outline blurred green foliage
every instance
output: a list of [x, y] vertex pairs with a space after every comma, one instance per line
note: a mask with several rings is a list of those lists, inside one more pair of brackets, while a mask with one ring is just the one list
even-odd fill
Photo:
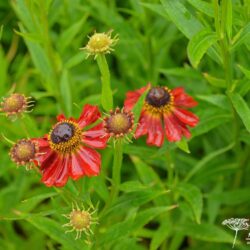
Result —
[[[0, 96], [7, 96], [14, 84], [15, 91], [32, 97], [37, 101], [33, 112], [11, 123], [2, 113], [0, 117], [1, 133], [12, 141], [27, 137], [39, 137], [48, 132], [57, 114], [78, 116], [82, 106], [87, 103], [100, 105], [101, 81], [97, 63], [91, 58], [85, 59], [86, 55], [78, 49], [87, 44], [88, 38], [94, 31], [103, 32], [113, 29], [115, 34], [119, 34], [119, 41], [113, 53], [107, 56], [110, 72], [115, 105], [122, 107], [126, 92], [144, 86], [149, 82], [155, 85], [166, 85], [171, 88], [182, 86], [200, 102], [195, 111], [200, 117], [200, 124], [192, 130], [191, 140], [173, 144], [166, 142], [162, 148], [148, 147], [144, 138], [126, 146], [122, 169], [122, 180], [120, 196], [109, 210], [99, 216], [99, 224], [94, 229], [92, 249], [174, 250], [178, 249], [203, 250], [230, 249], [235, 233], [220, 224], [223, 220], [232, 217], [249, 218], [250, 202], [250, 164], [250, 112], [249, 108], [250, 72], [250, 4], [249, 0], [160, 0], [142, 1], [134, 0], [12, 0], [0, 2]], [[74, 184], [71, 180], [63, 189], [47, 188], [40, 181], [40, 176], [34, 171], [27, 172], [24, 167], [16, 168], [7, 155], [11, 145], [1, 136], [0, 189], [0, 249], [7, 250], [37, 249], [90, 249], [83, 239], [74, 241], [74, 233], [66, 234], [62, 225], [68, 221], [61, 215], [70, 212], [73, 200], [88, 205], [92, 204], [101, 211], [108, 198], [112, 163], [112, 151], [108, 148], [102, 152], [102, 171], [100, 176], [81, 179]], [[247, 249], [246, 241], [247, 231], [241, 231], [235, 249]]]

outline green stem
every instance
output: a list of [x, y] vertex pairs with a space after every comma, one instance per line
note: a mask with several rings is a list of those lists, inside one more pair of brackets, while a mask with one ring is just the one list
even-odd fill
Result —
[[114, 146], [114, 156], [112, 173], [112, 177], [113, 181], [110, 198], [112, 204], [114, 200], [115, 200], [119, 193], [119, 189], [121, 180], [121, 169], [123, 157], [123, 140], [119, 138]]
[[104, 54], [99, 54], [96, 59], [98, 64], [99, 69], [101, 73], [102, 89], [101, 97], [101, 101], [103, 108], [107, 111], [111, 110], [113, 107], [113, 97], [110, 80], [110, 74], [108, 64], [107, 62]]

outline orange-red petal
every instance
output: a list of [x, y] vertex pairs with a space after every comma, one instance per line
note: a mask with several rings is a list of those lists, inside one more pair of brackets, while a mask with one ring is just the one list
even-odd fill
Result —
[[182, 136], [182, 131], [178, 123], [178, 122], [172, 114], [164, 114], [164, 126], [167, 139], [171, 142], [180, 141]]
[[77, 121], [79, 126], [81, 129], [90, 124], [95, 122], [96, 121], [100, 118], [101, 114], [97, 106], [93, 106], [93, 105], [86, 104], [83, 108], [80, 117]]
[[190, 111], [179, 108], [175, 108], [173, 111], [174, 115], [182, 122], [185, 124], [186, 124], [192, 127], [196, 126], [199, 121], [199, 119], [196, 115], [191, 112]]
[[173, 94], [174, 98], [174, 104], [175, 106], [186, 107], [190, 108], [193, 107], [197, 106], [198, 103], [190, 96], [186, 93], [185, 94], [184, 88], [180, 87], [174, 89], [170, 92]]
[[87, 145], [95, 148], [102, 149], [106, 147], [107, 139], [108, 141], [108, 136], [104, 130], [103, 123], [101, 123], [97, 125], [89, 130], [83, 132], [82, 142]]

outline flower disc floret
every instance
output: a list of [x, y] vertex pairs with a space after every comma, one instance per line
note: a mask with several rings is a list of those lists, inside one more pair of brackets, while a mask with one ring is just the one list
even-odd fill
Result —
[[30, 97], [26, 97], [22, 94], [16, 93], [14, 93], [9, 96], [10, 97], [3, 98], [3, 100], [1, 103], [1, 108], [0, 110], [5, 113], [8, 117], [15, 116], [24, 112], [27, 112], [27, 109], [32, 107], [33, 105], [33, 101], [30, 100]]
[[16, 143], [13, 146], [10, 151], [10, 156], [13, 162], [14, 162], [18, 165], [27, 165], [27, 167], [31, 165], [32, 162], [36, 159], [38, 151], [38, 145], [34, 142], [31, 140], [27, 139], [23, 139], [21, 140], [20, 140]]
[[115, 49], [111, 48], [117, 43], [118, 39], [118, 35], [116, 35], [113, 39], [111, 36], [112, 30], [106, 33], [94, 33], [90, 38], [89, 36], [89, 40], [86, 46], [81, 49], [86, 50], [87, 54], [87, 56], [94, 55], [95, 57], [99, 54], [103, 53], [104, 54], [109, 53]]
[[62, 154], [69, 154], [73, 152], [78, 149], [81, 143], [82, 133], [80, 128], [78, 124], [72, 121], [68, 120], [66, 120], [56, 123], [50, 132], [48, 138], [49, 141], [52, 149]]
[[134, 123], [134, 116], [132, 112], [130, 111], [121, 110], [120, 108], [116, 108], [116, 110], [114, 111], [110, 111], [110, 112], [109, 116], [104, 119], [104, 127], [106, 132], [111, 136], [113, 136], [117, 138], [122, 137], [127, 134], [128, 134], [132, 131]]

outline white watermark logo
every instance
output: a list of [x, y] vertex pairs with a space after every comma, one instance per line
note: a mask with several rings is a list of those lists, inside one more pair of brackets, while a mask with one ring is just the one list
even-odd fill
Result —
[[[231, 219], [227, 219], [222, 222], [222, 225], [226, 225], [227, 226], [231, 229], [235, 231], [235, 235], [232, 248], [234, 248], [235, 243], [237, 238], [238, 231], [243, 230], [248, 230], [248, 229], [250, 225], [248, 223], [249, 219], [241, 218], [229, 218]], [[248, 235], [249, 237], [250, 235], [250, 234]]]

